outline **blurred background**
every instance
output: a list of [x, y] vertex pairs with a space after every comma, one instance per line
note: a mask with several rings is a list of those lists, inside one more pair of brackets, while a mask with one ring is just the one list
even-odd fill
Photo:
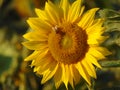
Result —
[[[42, 85], [40, 83], [42, 77], [35, 74], [30, 66], [30, 62], [25, 62], [24, 59], [26, 57], [32, 52], [27, 49], [20, 43], [24, 41], [24, 38], [21, 36], [29, 30], [29, 27], [26, 21], [29, 17], [33, 17], [36, 16], [35, 11], [34, 13], [34, 8], [44, 8], [45, 2], [48, 0], [0, 0], [0, 90], [56, 90], [54, 84], [53, 80], [48, 81], [46, 84]], [[102, 9], [97, 13], [98, 17], [102, 17], [106, 18], [106, 22], [104, 24], [107, 28], [104, 34], [105, 35], [109, 35], [110, 37], [103, 43], [103, 47], [104, 46], [114, 53], [110, 56], [108, 56], [108, 59], [104, 62], [100, 62], [103, 67], [103, 69], [101, 70], [97, 70], [97, 76], [98, 76], [97, 80], [93, 80], [93, 85], [95, 89], [96, 90], [120, 90], [120, 0], [84, 0], [84, 5], [86, 6], [86, 10], [91, 9], [89, 8], [98, 7]], [[77, 85], [76, 84], [75, 90], [88, 90], [86, 84], [85, 86], [84, 82]], [[63, 85], [62, 84], [58, 90], [65, 90], [65, 86]], [[52, 2], [56, 3], [60, 0], [51, 0]], [[70, 90], [73, 90], [71, 89], [73, 88], [69, 87]], [[72, 2], [75, 0], [69, 0]]]

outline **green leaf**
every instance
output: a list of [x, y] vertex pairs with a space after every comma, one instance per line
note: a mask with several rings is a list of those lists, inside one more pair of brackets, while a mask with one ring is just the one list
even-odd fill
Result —
[[110, 38], [108, 38], [108, 40], [104, 43], [110, 44], [108, 45], [118, 44], [116, 45], [120, 46], [120, 31], [112, 31], [110, 34]]
[[107, 46], [114, 45], [114, 44], [120, 46], [120, 12], [114, 10], [108, 9], [105, 9], [101, 10], [98, 12], [100, 17], [103, 18], [105, 18], [104, 27], [106, 27], [105, 33], [109, 34], [110, 37], [108, 38], [104, 44]]
[[0, 75], [4, 72], [8, 70], [10, 67], [12, 63], [12, 58], [10, 57], [8, 57], [0, 55]]
[[107, 60], [109, 61], [105, 60], [107, 61], [101, 61], [100, 63], [103, 68], [114, 67], [120, 67], [120, 60]]
[[98, 12], [100, 16], [100, 17], [104, 18], [108, 18], [108, 19], [120, 17], [120, 13], [116, 11], [109, 9], [105, 9], [101, 10]]
[[99, 11], [99, 15], [101, 18], [105, 18], [104, 27], [106, 27], [105, 33], [109, 35], [109, 38], [102, 44], [105, 46], [109, 47], [109, 48], [112, 52], [113, 53], [111, 57], [110, 56], [110, 60], [112, 58], [116, 59], [120, 59], [120, 47], [119, 49], [120, 43], [120, 13], [117, 11], [112, 10], [108, 9], [104, 9]]
[[106, 32], [119, 31], [120, 31], [120, 19], [119, 21], [115, 20], [117, 21], [111, 21], [109, 20], [105, 22], [107, 30], [106, 28]]
[[104, 9], [102, 10], [101, 10], [98, 12], [100, 17], [102, 18], [106, 18], [104, 19], [106, 20], [104, 24], [107, 29], [106, 28], [106, 32], [119, 31], [120, 31], [120, 13], [114, 10], [108, 9]]

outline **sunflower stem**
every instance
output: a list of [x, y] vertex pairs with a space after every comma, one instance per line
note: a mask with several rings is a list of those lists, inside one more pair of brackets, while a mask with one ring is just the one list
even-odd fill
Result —
[[120, 60], [109, 60], [111, 61], [105, 60], [107, 61], [101, 61], [100, 63], [103, 68], [114, 67], [120, 67]]

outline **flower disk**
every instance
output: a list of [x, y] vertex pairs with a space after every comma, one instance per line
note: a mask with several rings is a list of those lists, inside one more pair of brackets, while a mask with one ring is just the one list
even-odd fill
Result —
[[61, 0], [57, 5], [52, 3], [50, 0], [47, 1], [49, 2], [46, 2], [44, 10], [39, 9], [35, 9], [35, 11], [38, 17], [33, 18], [29, 18], [27, 21], [33, 31], [30, 32], [25, 34], [24, 37], [29, 41], [27, 41], [22, 44], [28, 48], [28, 49], [33, 50], [35, 51], [24, 60], [27, 61], [32, 61], [31, 66], [34, 66], [34, 71], [38, 74], [43, 76], [41, 83], [45, 83], [47, 81], [52, 78], [54, 78], [54, 80], [56, 88], [58, 88], [63, 82], [68, 90], [68, 82], [74, 89], [74, 85], [78, 83], [80, 81], [81, 77], [90, 85], [91, 85], [90, 77], [96, 78], [96, 74], [94, 65], [99, 68], [101, 68], [100, 63], [99, 65], [98, 60], [103, 60], [106, 56], [110, 54], [110, 52], [105, 48], [100, 46], [100, 44], [108, 37], [102, 35], [105, 29], [102, 25], [104, 21], [103, 19], [99, 18], [100, 19], [95, 19], [95, 14], [98, 9], [99, 8], [94, 8], [84, 13], [83, 14], [84, 8], [84, 6], [82, 6], [82, 0], [77, 0], [70, 4], [68, 0]]
[[81, 58], [84, 58], [86, 51], [87, 53], [88, 48], [87, 39], [87, 35], [85, 31], [80, 28], [80, 27], [75, 24], [65, 23], [64, 22], [61, 26], [57, 26], [52, 29], [54, 29], [49, 36], [48, 41], [49, 48], [52, 55], [54, 59], [58, 61], [59, 62], [66, 64], [72, 64], [77, 62], [81, 60], [83, 59]]

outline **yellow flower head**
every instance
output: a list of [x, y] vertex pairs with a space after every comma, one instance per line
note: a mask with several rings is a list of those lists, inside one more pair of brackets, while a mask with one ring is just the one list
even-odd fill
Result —
[[53, 77], [54, 79], [56, 88], [58, 88], [62, 82], [65, 84], [66, 88], [68, 88], [68, 83], [70, 83], [72, 87], [80, 81], [81, 77], [91, 86], [90, 77], [96, 78], [96, 74], [95, 70], [94, 65], [98, 67], [99, 68], [101, 68], [100, 64], [96, 61], [99, 60], [104, 59], [106, 55], [108, 55], [111, 53], [105, 48], [100, 46], [100, 45], [106, 38], [107, 37], [100, 35], [104, 32], [105, 28], [102, 25], [104, 20], [102, 19], [95, 19], [95, 14], [98, 9], [99, 8], [94, 8], [88, 11], [83, 14], [84, 8], [85, 7], [81, 5], [82, 1], [83, 0], [78, 0], [74, 1], [71, 5], [67, 0], [61, 0], [59, 4], [54, 4], [49, 0], [46, 2], [44, 10], [39, 9], [35, 9], [35, 13], [39, 16], [34, 18], [29, 18], [27, 21], [30, 26], [30, 27], [34, 30], [24, 35], [24, 38], [28, 39], [29, 41], [23, 43], [27, 48], [34, 51], [34, 52], [24, 60], [28, 61], [32, 60], [31, 66], [34, 66], [34, 72], [35, 72], [40, 75], [44, 75], [43, 76], [41, 83], [44, 83]]

